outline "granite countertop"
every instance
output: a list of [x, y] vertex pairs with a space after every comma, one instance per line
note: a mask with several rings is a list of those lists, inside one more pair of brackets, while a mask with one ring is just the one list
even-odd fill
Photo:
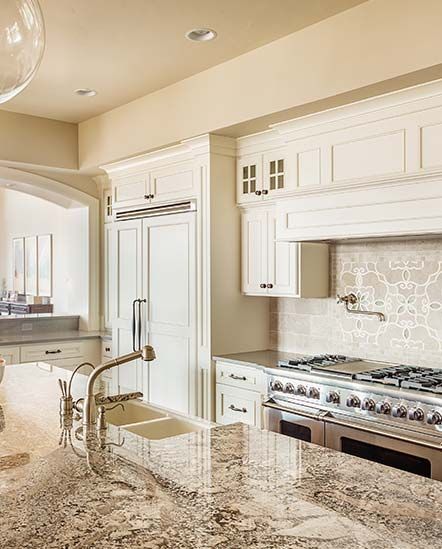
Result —
[[109, 430], [109, 438], [115, 442], [124, 435], [124, 446], [88, 452], [72, 433], [73, 446], [60, 444], [57, 375], [32, 365], [8, 366], [0, 390], [0, 547], [11, 549], [89, 548], [206, 549], [279, 548], [332, 549], [433, 549], [442, 547], [442, 485], [438, 482], [365, 461], [314, 445], [240, 424], [225, 426], [159, 441], [149, 441], [115, 428]]
[[36, 321], [41, 320], [50, 320], [54, 319], [59, 320], [74, 319], [78, 319], [81, 317], [78, 315], [61, 314], [51, 313], [34, 313], [32, 314], [13, 314], [9, 315], [5, 314], [0, 314], [0, 322], [11, 320], [32, 320]]
[[263, 350], [261, 351], [254, 351], [223, 355], [213, 356], [213, 360], [234, 363], [241, 363], [246, 366], [257, 367], [263, 369], [274, 368], [278, 368], [278, 361], [283, 360], [288, 360], [297, 356], [303, 356], [299, 354], [268, 350]]
[[100, 331], [63, 330], [53, 332], [40, 332], [21, 334], [23, 333], [15, 334], [8, 334], [4, 336], [0, 336], [0, 346], [20, 345], [30, 343], [41, 343], [57, 341], [70, 341], [80, 339], [89, 339], [106, 338], [108, 335]]

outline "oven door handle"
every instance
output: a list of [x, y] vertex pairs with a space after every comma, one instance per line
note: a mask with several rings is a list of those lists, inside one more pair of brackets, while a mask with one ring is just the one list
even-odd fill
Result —
[[349, 428], [355, 429], [372, 434], [386, 437], [418, 445], [437, 450], [442, 451], [442, 443], [433, 442], [422, 439], [411, 437], [408, 435], [404, 435], [377, 427], [348, 421], [341, 420], [331, 415], [328, 415], [321, 418], [327, 423]]
[[313, 413], [303, 410], [297, 408], [287, 407], [270, 401], [266, 401], [261, 404], [265, 408], [273, 409], [277, 411], [280, 411], [304, 417], [310, 419], [320, 421], [324, 420], [324, 418], [328, 416], [329, 412], [319, 409], [317, 413]]

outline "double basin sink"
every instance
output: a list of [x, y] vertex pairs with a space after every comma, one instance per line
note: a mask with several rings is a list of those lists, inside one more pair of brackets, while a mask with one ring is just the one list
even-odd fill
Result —
[[124, 410], [119, 406], [106, 412], [106, 419], [109, 424], [124, 429], [141, 437], [151, 440], [158, 440], [188, 433], [196, 432], [210, 428], [211, 424], [203, 420], [193, 419], [184, 416], [180, 416], [174, 412], [170, 412], [136, 400], [123, 402]]

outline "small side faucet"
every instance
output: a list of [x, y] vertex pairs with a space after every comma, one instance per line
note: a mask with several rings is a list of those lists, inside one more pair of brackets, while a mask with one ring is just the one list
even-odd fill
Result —
[[384, 322], [386, 319], [384, 313], [377, 311], [366, 311], [359, 308], [357, 309], [351, 309], [348, 305], [354, 305], [358, 303], [358, 297], [353, 293], [343, 296], [337, 295], [337, 304], [344, 303], [345, 305], [346, 311], [351, 314], [371, 316], [376, 316], [380, 322]]

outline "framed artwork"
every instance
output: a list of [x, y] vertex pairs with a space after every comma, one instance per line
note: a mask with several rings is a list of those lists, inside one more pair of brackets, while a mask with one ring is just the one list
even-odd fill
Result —
[[31, 237], [25, 237], [25, 291], [27, 295], [31, 295], [36, 296], [38, 292], [37, 281], [37, 236]]
[[21, 294], [25, 294], [25, 261], [24, 242], [24, 238], [14, 238], [12, 242], [13, 244], [13, 290]]
[[41, 235], [37, 237], [37, 242], [38, 258], [37, 262], [38, 276], [38, 296], [52, 297], [52, 234], [47, 235]]

